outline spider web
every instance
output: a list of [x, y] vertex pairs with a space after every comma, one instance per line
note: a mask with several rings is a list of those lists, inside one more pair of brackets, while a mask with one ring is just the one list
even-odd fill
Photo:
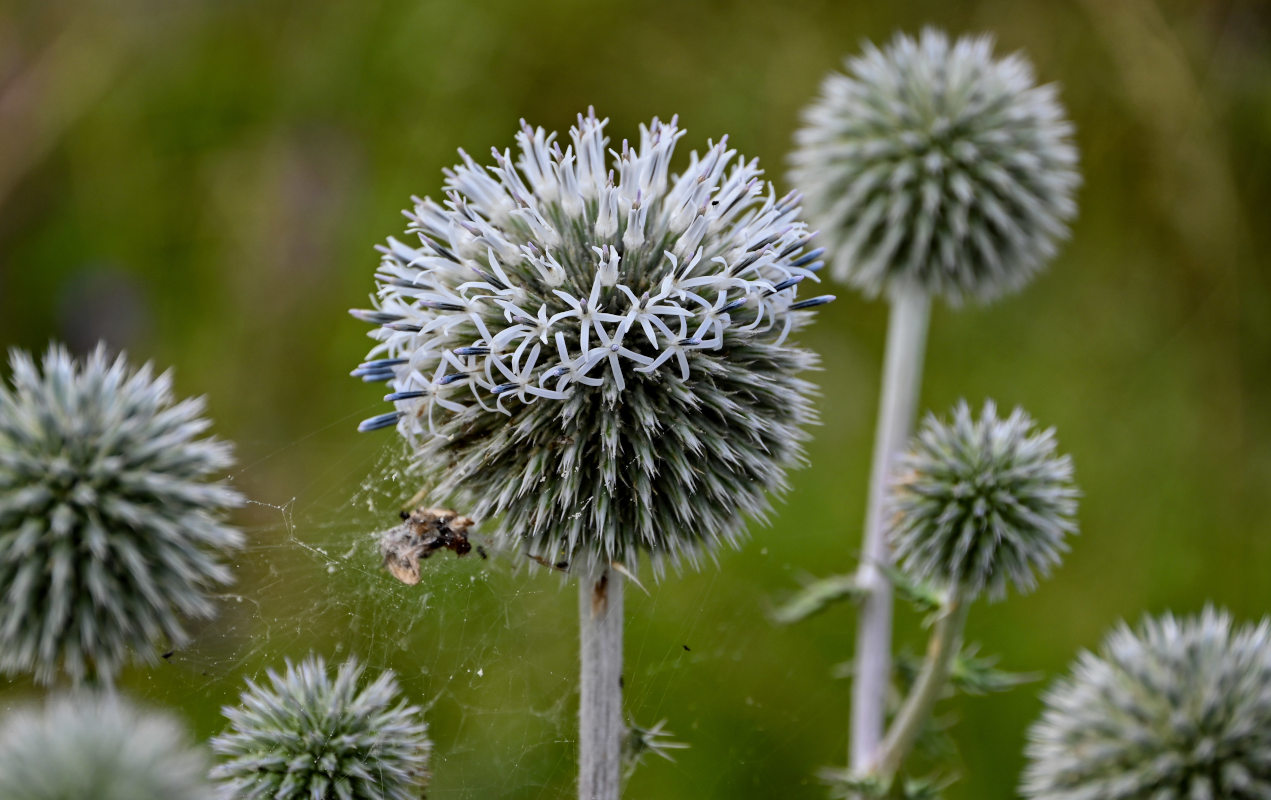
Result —
[[[245, 512], [248, 545], [234, 558], [235, 584], [222, 595], [218, 618], [193, 629], [189, 645], [163, 654], [158, 666], [127, 669], [120, 688], [134, 700], [179, 714], [202, 741], [225, 729], [220, 707], [236, 704], [248, 678], [256, 681], [313, 652], [333, 667], [352, 655], [367, 667], [367, 678], [391, 668], [407, 700], [423, 708], [434, 742], [429, 799], [572, 797], [575, 777], [577, 693], [577, 586], [567, 575], [493, 548], [477, 524], [470, 538], [490, 552], [489, 560], [439, 551], [422, 563], [420, 584], [403, 586], [381, 566], [379, 535], [400, 523], [399, 512], [419, 484], [404, 470], [405, 457], [397, 437], [384, 437], [371, 449], [332, 451], [319, 476], [283, 502], [255, 498]], [[786, 634], [763, 617], [773, 592], [794, 587], [790, 575], [772, 578], [758, 591], [726, 576], [738, 560], [743, 572], [773, 570], [770, 548], [752, 541], [742, 553], [720, 553], [720, 565], [653, 583], [650, 569], [636, 570], [647, 591], [631, 584], [627, 592], [624, 705], [630, 721], [646, 728], [664, 720], [673, 738], [690, 748], [670, 751], [672, 762], [648, 753], [631, 774], [627, 797], [771, 797], [776, 785], [784, 797], [825, 797], [825, 790], [813, 776], [818, 767], [838, 760], [843, 727], [842, 689], [825, 677], [840, 652], [789, 661], [807, 630]], [[293, 445], [236, 471], [233, 481], [249, 486], [276, 461], [295, 457]], [[801, 681], [814, 682], [817, 692], [794, 691], [795, 701], [772, 696]], [[0, 708], [13, 697], [0, 692]]]

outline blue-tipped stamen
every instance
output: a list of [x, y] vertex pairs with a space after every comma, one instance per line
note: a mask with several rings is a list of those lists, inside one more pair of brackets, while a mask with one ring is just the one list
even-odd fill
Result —
[[414, 399], [427, 396], [429, 393], [423, 390], [411, 390], [391, 393], [384, 396], [384, 401], [391, 402]]
[[404, 318], [400, 315], [381, 311], [357, 309], [349, 309], [350, 315], [359, 320], [370, 324], [379, 325], [385, 325], [396, 322]]
[[437, 310], [460, 311], [466, 310], [464, 306], [453, 302], [441, 301], [419, 300], [419, 305], [423, 307]]
[[771, 244], [779, 238], [781, 234], [780, 232], [774, 232], [747, 248], [747, 252], [757, 252]]
[[431, 238], [421, 233], [418, 234], [422, 244], [437, 255], [457, 264], [462, 263], [454, 253]]
[[500, 290], [507, 290], [510, 288], [501, 280], [494, 275], [475, 266], [474, 269], [482, 278], [486, 282]]
[[836, 295], [824, 295], [797, 302], [789, 306], [790, 310], [801, 310], [826, 304], [836, 299]]
[[490, 348], [479, 346], [458, 347], [452, 351], [455, 355], [462, 356], [479, 356], [491, 354]]
[[408, 358], [390, 358], [367, 361], [362, 363], [352, 372], [354, 376], [366, 371], [375, 371], [404, 364], [408, 362]]
[[777, 254], [777, 258], [782, 259], [786, 258], [796, 252], [800, 251], [810, 243], [815, 233], [807, 237], [797, 240], [789, 245]]
[[395, 375], [395, 367], [408, 362], [404, 357], [394, 359], [387, 359], [365, 362], [349, 374], [354, 377], [359, 377], [365, 382], [378, 382], [392, 379]]
[[773, 294], [796, 285], [807, 277], [803, 275], [798, 275], [786, 279], [774, 285], [769, 294]]
[[825, 248], [818, 248], [811, 251], [792, 262], [792, 266], [797, 267], [802, 267], [822, 257], [825, 252]]
[[763, 253], [759, 252], [750, 252], [745, 257], [735, 264], [730, 267], [729, 272], [734, 275], [740, 274], [743, 270], [757, 262], [763, 257]]
[[443, 375], [437, 382], [437, 385], [442, 386], [449, 385], [469, 377], [469, 373], [464, 372]]
[[394, 426], [402, 416], [400, 412], [393, 412], [379, 415], [367, 419], [361, 422], [358, 426], [358, 432], [368, 432], [390, 427]]

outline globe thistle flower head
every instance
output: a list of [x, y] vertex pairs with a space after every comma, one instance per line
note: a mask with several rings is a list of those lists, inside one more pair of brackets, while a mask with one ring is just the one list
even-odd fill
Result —
[[1070, 457], [1057, 455], [1053, 429], [1036, 433], [1034, 421], [1018, 408], [1006, 419], [998, 419], [995, 404], [989, 401], [976, 419], [965, 402], [959, 403], [949, 424], [929, 415], [899, 462], [899, 471], [891, 492], [891, 538], [897, 560], [910, 575], [947, 586], [957, 585], [972, 597], [987, 589], [993, 598], [1004, 596], [1008, 581], [1023, 593], [1035, 586], [1037, 573], [1046, 574], [1067, 548], [1065, 536], [1076, 532], [1075, 514], [1077, 496]]
[[683, 174], [670, 173], [673, 150], [683, 134], [674, 120], [642, 126], [638, 142], [611, 149], [604, 119], [581, 115], [563, 147], [554, 134], [524, 124], [516, 138], [520, 154], [494, 151], [494, 166], [481, 166], [468, 156], [446, 175], [444, 203], [419, 199], [408, 216], [415, 247], [392, 239], [383, 250], [374, 309], [352, 313], [374, 325], [378, 343], [353, 375], [388, 383], [395, 410], [363, 422], [362, 430], [393, 426], [414, 445], [416, 464], [437, 480], [433, 497], [479, 520], [495, 518], [495, 539], [518, 544], [538, 558], [591, 569], [649, 553], [656, 571], [739, 536], [746, 517], [764, 513], [769, 491], [783, 488], [785, 469], [801, 457], [802, 426], [812, 420], [811, 385], [798, 376], [815, 358], [788, 339], [829, 296], [798, 299], [801, 284], [815, 283], [819, 260], [793, 194], [778, 199], [753, 160], [740, 159], [724, 140], [691, 157]]
[[213, 750], [225, 758], [211, 773], [238, 800], [293, 800], [335, 797], [344, 800], [419, 800], [427, 783], [431, 745], [421, 710], [401, 698], [393, 672], [385, 672], [363, 688], [357, 687], [364, 669], [352, 658], [342, 664], [332, 679], [322, 659], [311, 656], [294, 666], [289, 660], [284, 674], [268, 671], [268, 687], [249, 681], [240, 706], [223, 708], [231, 728], [211, 741]]
[[8, 800], [192, 800], [212, 800], [217, 796], [206, 778], [207, 765], [204, 753], [190, 746], [184, 728], [165, 715], [142, 712], [115, 696], [67, 695], [48, 701], [42, 709], [25, 709], [12, 712], [0, 722], [0, 796]]
[[210, 479], [232, 464], [229, 444], [201, 436], [208, 428], [202, 399], [174, 400], [170, 374], [154, 376], [149, 364], [135, 371], [122, 356], [111, 360], [101, 346], [84, 361], [74, 360], [64, 348], [52, 346], [39, 366], [24, 352], [10, 351], [10, 382], [0, 381], [0, 672], [33, 672], [38, 681], [51, 683], [60, 668], [77, 684], [90, 675], [108, 684], [129, 656], [153, 663], [157, 640], [180, 646], [187, 638], [182, 618], [208, 618], [215, 612], [209, 592], [231, 579], [220, 556], [241, 545], [241, 534], [221, 521], [224, 511], [243, 502], [238, 492]]
[[1060, 679], [1046, 694], [1044, 716], [1030, 729], [1029, 760], [1021, 786], [1024, 797], [1057, 800], [1116, 798], [1123, 800], [1252, 800], [1271, 796], [1271, 620], [1234, 628], [1229, 614], [1208, 608], [1197, 618], [1177, 619], [1170, 615], [1145, 619], [1136, 632], [1122, 624], [1107, 637], [1097, 655], [1086, 651], [1077, 659], [1071, 675]]
[[989, 36], [951, 40], [944, 34], [928, 28], [916, 39], [899, 33], [883, 50], [867, 44], [863, 53], [846, 61], [846, 74], [834, 73], [825, 78], [819, 99], [807, 108], [792, 157], [791, 181], [804, 193], [810, 222], [821, 230], [822, 241], [833, 255], [833, 275], [872, 296], [915, 287], [958, 304], [965, 295], [986, 301], [1023, 286], [1054, 254], [1076, 209], [1071, 195], [1080, 182], [1071, 128], [1051, 86], [1035, 86], [1031, 65], [1017, 54], [994, 60]]

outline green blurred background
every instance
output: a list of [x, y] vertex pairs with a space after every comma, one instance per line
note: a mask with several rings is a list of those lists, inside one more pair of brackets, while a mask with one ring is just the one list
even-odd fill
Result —
[[[1249, 620], [1271, 607], [1271, 279], [1264, 255], [1271, 244], [1271, 10], [1265, 3], [1131, 0], [844, 3], [371, 1], [57, 0], [0, 5], [0, 345], [40, 349], [56, 338], [83, 350], [99, 339], [176, 370], [181, 392], [207, 395], [220, 434], [239, 443], [235, 481], [258, 502], [240, 517], [253, 539], [222, 617], [157, 668], [130, 670], [124, 686], [132, 695], [179, 712], [201, 738], [220, 730], [219, 706], [234, 699], [245, 677], [311, 650], [396, 670], [414, 700], [428, 704], [436, 743], [434, 798], [560, 798], [573, 791], [574, 593], [552, 576], [499, 561], [438, 559], [421, 587], [400, 587], [376, 567], [372, 538], [416, 487], [396, 475], [393, 435], [356, 435], [356, 421], [379, 411], [381, 390], [346, 377], [366, 349], [365, 327], [345, 314], [373, 290], [374, 244], [401, 230], [409, 195], [435, 193], [459, 146], [477, 155], [510, 145], [518, 118], [559, 130], [592, 103], [619, 139], [653, 115], [681, 114], [685, 150], [726, 133], [744, 154], [758, 156], [780, 188], [797, 113], [844, 54], [925, 25], [996, 34], [1000, 51], [1024, 50], [1044, 81], [1057, 81], [1075, 124], [1085, 181], [1071, 241], [1051, 268], [1024, 292], [987, 308], [935, 309], [921, 407], [943, 413], [960, 397], [1022, 406], [1056, 430], [1083, 487], [1082, 532], [1064, 566], [1032, 595], [974, 609], [969, 632], [1008, 667], [1055, 675], [1118, 620], [1166, 610], [1193, 613], [1210, 600]], [[643, 725], [661, 720], [692, 748], [642, 766], [628, 787], [631, 798], [817, 798], [826, 795], [813, 773], [845, 760], [848, 685], [831, 674], [850, 655], [853, 616], [841, 607], [794, 628], [773, 628], [764, 615], [806, 577], [850, 568], [859, 541], [886, 309], [843, 290], [804, 340], [823, 354], [823, 421], [788, 500], [742, 551], [721, 553], [717, 564], [629, 595], [627, 707]], [[1002, 695], [946, 703], [960, 752], [950, 799], [1013, 797], [1026, 727], [1039, 711], [1039, 682]], [[0, 708], [39, 693], [21, 680], [0, 688]], [[915, 620], [903, 617], [901, 637], [921, 649]]]

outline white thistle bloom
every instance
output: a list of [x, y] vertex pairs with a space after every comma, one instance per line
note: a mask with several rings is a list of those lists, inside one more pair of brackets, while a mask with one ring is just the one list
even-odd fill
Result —
[[38, 365], [27, 353], [11, 350], [9, 382], [0, 380], [0, 674], [31, 672], [39, 683], [52, 683], [60, 670], [75, 684], [90, 678], [109, 685], [127, 660], [156, 663], [159, 642], [179, 646], [188, 640], [185, 619], [208, 619], [215, 615], [214, 592], [232, 579], [224, 559], [243, 545], [243, 534], [223, 521], [227, 510], [244, 503], [240, 493], [216, 479], [233, 462], [230, 444], [203, 435], [211, 423], [203, 417], [204, 400], [174, 398], [171, 373], [156, 376], [149, 364], [135, 370], [122, 355], [112, 359], [101, 346], [84, 360], [75, 359], [62, 347], [52, 346]]
[[428, 769], [432, 748], [422, 710], [404, 700], [393, 672], [387, 671], [365, 686], [360, 686], [364, 669], [353, 657], [340, 664], [333, 678], [322, 658], [311, 655], [296, 665], [287, 660], [285, 672], [266, 670], [267, 684], [248, 681], [239, 706], [222, 709], [231, 727], [211, 741], [212, 749], [224, 759], [212, 772], [212, 777], [221, 781], [226, 800], [415, 800], [423, 797], [431, 776]]
[[1021, 789], [1024, 797], [1046, 800], [1252, 800], [1271, 797], [1271, 619], [1233, 629], [1229, 614], [1208, 607], [1199, 617], [1179, 620], [1170, 615], [1144, 621], [1137, 632], [1122, 624], [1107, 637], [1098, 655], [1087, 652], [1078, 657], [1071, 676], [1059, 680], [1045, 695], [1046, 711], [1030, 731], [1029, 760]]
[[1035, 587], [1037, 574], [1046, 575], [1067, 548], [1066, 537], [1076, 533], [1077, 496], [1070, 456], [1058, 455], [1054, 429], [1037, 432], [1035, 422], [1018, 407], [1006, 419], [998, 418], [995, 402], [986, 402], [977, 418], [964, 401], [959, 401], [948, 423], [929, 414], [898, 463], [898, 473], [891, 489], [891, 537], [897, 561], [913, 576], [948, 586], [956, 584], [973, 597], [986, 589], [994, 599], [1005, 595], [1008, 582], [1024, 593]]
[[471, 502], [463, 511], [476, 518], [503, 517], [497, 535], [523, 542], [531, 554], [555, 562], [582, 554], [592, 567], [650, 552], [658, 569], [665, 558], [694, 557], [702, 544], [736, 540], [745, 517], [767, 510], [766, 491], [782, 487], [785, 468], [800, 455], [801, 425], [811, 420], [810, 385], [796, 376], [815, 360], [786, 339], [827, 296], [798, 300], [797, 288], [821, 266], [793, 194], [778, 199], [753, 160], [739, 158], [724, 140], [692, 155], [683, 174], [670, 174], [673, 148], [683, 134], [674, 120], [641, 126], [639, 141], [611, 149], [603, 121], [590, 112], [579, 118], [563, 147], [554, 134], [524, 124], [516, 138], [520, 153], [494, 151], [494, 166], [481, 166], [461, 151], [463, 163], [446, 172], [445, 202], [416, 199], [409, 228], [416, 246], [390, 239], [383, 250], [374, 309], [352, 313], [378, 327], [370, 334], [379, 342], [353, 375], [389, 383], [395, 410], [363, 422], [361, 430], [394, 426], [415, 445], [419, 465], [440, 476], [434, 494]]
[[219, 796], [207, 777], [207, 757], [201, 749], [192, 747], [184, 728], [169, 715], [142, 711], [115, 695], [76, 693], [61, 695], [47, 701], [43, 707], [18, 709], [0, 720], [0, 796], [6, 800], [213, 800]]
[[820, 98], [807, 108], [792, 157], [792, 182], [804, 193], [810, 222], [819, 227], [832, 255], [833, 276], [874, 295], [914, 286], [957, 303], [967, 294], [984, 302], [1023, 286], [1052, 258], [1076, 209], [1072, 195], [1080, 181], [1071, 129], [1052, 85], [1036, 86], [1031, 65], [1017, 54], [994, 60], [990, 36], [964, 37], [951, 42], [944, 33], [928, 28], [916, 39], [900, 34], [882, 51], [869, 43], [862, 54], [846, 61], [846, 74], [832, 73], [823, 81]]

